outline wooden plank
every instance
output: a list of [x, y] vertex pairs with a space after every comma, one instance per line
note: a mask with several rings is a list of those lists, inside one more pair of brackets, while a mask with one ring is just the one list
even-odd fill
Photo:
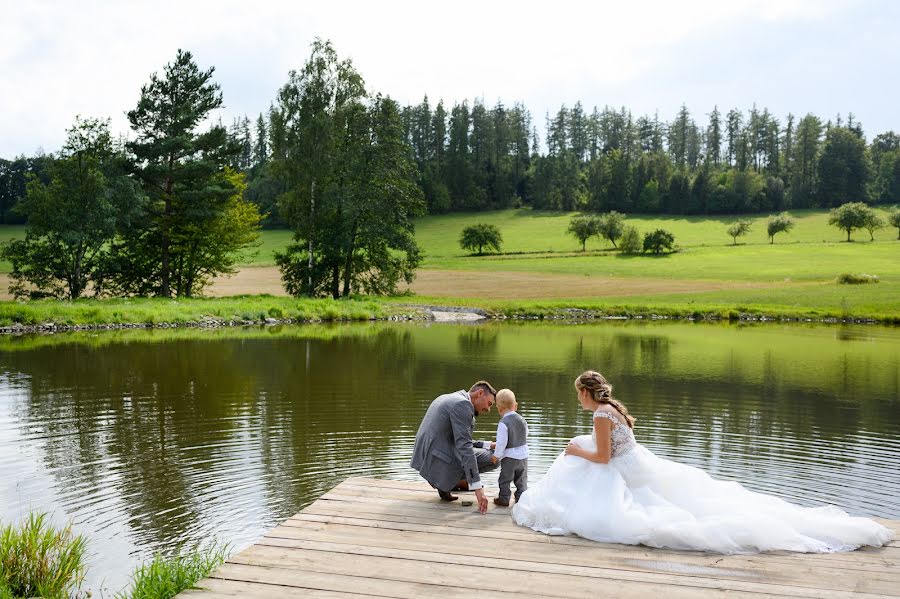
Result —
[[[296, 515], [266, 534], [257, 544], [232, 557], [210, 577], [197, 584], [206, 588], [182, 592], [178, 597], [226, 598], [296, 597], [313, 595], [331, 598], [368, 597], [471, 597], [473, 593], [499, 597], [622, 597], [628, 599], [653, 595], [669, 597], [803, 597], [844, 598], [900, 597], [900, 539], [887, 546], [834, 554], [802, 554], [787, 552], [735, 555], [656, 549], [640, 546], [600, 543], [573, 536], [547, 536], [516, 525], [505, 508], [490, 507], [488, 514], [479, 515], [474, 507], [440, 501], [435, 491], [425, 482], [350, 477]], [[900, 521], [878, 520], [896, 533], [900, 538]], [[489, 496], [497, 494], [495, 489], [485, 489]], [[461, 498], [474, 499], [473, 494], [462, 494]]]
[[[438, 524], [420, 524], [412, 522], [395, 522], [384, 520], [375, 521], [349, 516], [324, 516], [301, 513], [285, 522], [285, 526], [295, 526], [300, 523], [341, 524], [353, 526], [377, 528], [381, 529], [436, 533], [453, 535], [461, 539], [472, 539], [468, 542], [479, 542], [483, 539], [498, 538], [510, 541], [519, 541], [550, 544], [565, 544], [585, 547], [596, 546], [597, 542], [573, 536], [558, 536], [542, 535], [521, 526], [512, 531], [483, 528], [463, 528]], [[870, 561], [872, 554], [884, 555], [888, 560], [897, 561], [900, 557], [898, 548], [884, 547], [855, 552], [826, 554], [836, 561], [847, 562]], [[768, 553], [764, 555], [779, 555], [792, 560], [807, 556], [814, 556], [818, 554], [803, 554], [782, 552], [777, 554]], [[678, 555], [702, 553], [696, 552], [666, 550], [646, 548], [655, 552], [670, 552]], [[615, 544], [603, 544], [609, 547], [621, 550], [634, 546]], [[720, 554], [706, 553], [710, 555], [722, 556]]]
[[[825, 596], [832, 591], [866, 593], [876, 596], [897, 594], [900, 583], [900, 576], [870, 576], [859, 582], [841, 572], [815, 573], [801, 570], [769, 572], [762, 568], [735, 570], [719, 567], [691, 567], [675, 563], [667, 564], [667, 570], [642, 568], [626, 560], [607, 559], [603, 560], [587, 559], [569, 552], [564, 560], [552, 550], [524, 555], [519, 552], [508, 552], [467, 547], [465, 554], [431, 551], [413, 547], [411, 542], [399, 546], [389, 542], [378, 545], [368, 545], [330, 542], [319, 539], [308, 541], [294, 541], [285, 539], [265, 538], [256, 547], [303, 549], [328, 551], [339, 554], [362, 555], [453, 564], [469, 567], [482, 567], [493, 564], [496, 569], [513, 571], [507, 578], [515, 580], [529, 572], [581, 576], [603, 579], [624, 580], [662, 584], [676, 584], [707, 589], [714, 588], [796, 596]], [[499, 559], [496, 555], [508, 555], [516, 557]]]
[[612, 564], [625, 564], [650, 571], [703, 570], [718, 568], [740, 578], [752, 578], [749, 572], [744, 575], [744, 569], [767, 571], [782, 569], [804, 571], [825, 567], [829, 569], [864, 572], [879, 579], [894, 579], [900, 583], [900, 563], [874, 555], [871, 562], [852, 564], [830, 558], [835, 554], [817, 556], [820, 560], [786, 560], [774, 562], [770, 555], [750, 554], [728, 556], [698, 553], [692, 554], [665, 552], [637, 546], [573, 546], [565, 544], [539, 544], [501, 539], [484, 538], [475, 543], [467, 542], [454, 535], [376, 528], [366, 529], [350, 526], [314, 523], [311, 527], [278, 527], [259, 542], [267, 542], [272, 538], [311, 540], [332, 540], [336, 542], [355, 543], [377, 546], [409, 547], [427, 551], [437, 548], [452, 552], [469, 552], [495, 554], [502, 551], [511, 552], [539, 561], [548, 556], [544, 561], [557, 561], [561, 563], [601, 563], [606, 559]]
[[[243, 563], [243, 551], [215, 572], [213, 576], [227, 580], [270, 585], [270, 588], [280, 587], [279, 592], [291, 588], [304, 591], [297, 596], [318, 596], [323, 591], [363, 594], [368, 597], [384, 597], [408, 599], [416, 599], [422, 597], [471, 597], [471, 590], [467, 589], [462, 579], [455, 581], [452, 585], [412, 582], [376, 576], [367, 577], [359, 575], [354, 565], [355, 560], [339, 564], [337, 568], [330, 568], [339, 571], [325, 573], [313, 570], [302, 570], [295, 568], [282, 568]], [[531, 597], [540, 596], [535, 594], [499, 591], [491, 595], [503, 599], [513, 599], [520, 596]], [[268, 597], [280, 597], [280, 594], [273, 594]]]
[[373, 595], [347, 592], [340, 592], [317, 588], [303, 588], [271, 584], [219, 578], [208, 578], [203, 580], [204, 589], [188, 590], [181, 593], [177, 597], [200, 597], [204, 599], [217, 599], [237, 597], [248, 599], [271, 599], [275, 597], [282, 598], [309, 597], [312, 590], [316, 591], [314, 596], [329, 599], [369, 599]]
[[[583, 575], [525, 572], [516, 571], [514, 579], [504, 567], [505, 560], [494, 560], [483, 566], [471, 565], [460, 568], [458, 564], [362, 555], [349, 555], [342, 559], [336, 554], [329, 552], [295, 549], [287, 553], [279, 548], [256, 545], [238, 555], [233, 562], [276, 568], [293, 569], [299, 576], [309, 572], [328, 574], [348, 572], [369, 579], [425, 584], [435, 584], [451, 587], [465, 587], [469, 594], [481, 592], [494, 596], [499, 593], [512, 596], [511, 588], [524, 589], [535, 596], [548, 597], [594, 597], [614, 591], [619, 597], [644, 597], [664, 590], [667, 598], [694, 598], [698, 596], [698, 587], [679, 584], [675, 581], [663, 587], [658, 584], [620, 579], [603, 580]], [[712, 585], [710, 591], [729, 591], [729, 596], [760, 597], [760, 593], [736, 591]], [[846, 593], [810, 595], [762, 595], [767, 597], [801, 596], [831, 599], [849, 597]], [[875, 597], [862, 595], [864, 599]]]
[[[420, 507], [416, 505], [406, 505], [398, 506], [396, 502], [378, 503], [368, 501], [360, 502], [348, 502], [324, 500], [318, 500], [303, 510], [303, 514], [339, 516], [406, 523], [431, 524], [453, 527], [483, 530], [500, 530], [512, 533], [526, 534], [530, 539], [534, 534], [528, 529], [517, 525], [510, 516], [508, 509], [496, 510], [484, 515], [479, 514], [473, 507], [462, 510], [450, 509], [436, 509], [432, 507]], [[595, 544], [597, 541], [581, 540], [580, 544]], [[785, 552], [786, 555], [796, 556], [796, 553]], [[615, 547], [623, 547], [618, 544], [608, 544]], [[290, 522], [297, 517], [287, 520]], [[686, 553], [697, 554], [692, 551]]]
[[[357, 503], [363, 501], [380, 505], [405, 505], [411, 508], [438, 510], [456, 512], [477, 512], [476, 506], [462, 506], [460, 501], [452, 502], [445, 502], [440, 500], [435, 493], [424, 492], [415, 490], [407, 491], [399, 488], [377, 489], [377, 497], [372, 487], [365, 487], [358, 485], [342, 485], [324, 494], [321, 499], [338, 502]], [[490, 503], [489, 512], [483, 516], [498, 516], [509, 517], [509, 508], [499, 508]], [[900, 548], [900, 534], [897, 534], [898, 539], [887, 544], [887, 547]], [[470, 494], [460, 494], [461, 498], [475, 498]], [[900, 523], [891, 525], [900, 529]]]

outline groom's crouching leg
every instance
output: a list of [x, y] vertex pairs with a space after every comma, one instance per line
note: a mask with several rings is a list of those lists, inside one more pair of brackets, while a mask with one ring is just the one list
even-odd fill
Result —
[[479, 472], [485, 472], [493, 470], [499, 466], [499, 462], [496, 464], [492, 463], [493, 451], [491, 450], [476, 448], [475, 450], [475, 455]]

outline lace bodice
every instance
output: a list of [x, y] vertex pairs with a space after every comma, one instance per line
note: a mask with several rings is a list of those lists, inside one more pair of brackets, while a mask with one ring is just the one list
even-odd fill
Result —
[[[605, 411], [599, 409], [593, 413], [593, 418], [604, 418], [610, 420], [613, 424], [613, 428], [611, 434], [611, 457], [614, 458], [625, 454], [635, 446], [636, 442], [631, 428], [625, 424], [621, 423], [618, 418]], [[596, 445], [596, 434], [592, 427], [592, 437]]]

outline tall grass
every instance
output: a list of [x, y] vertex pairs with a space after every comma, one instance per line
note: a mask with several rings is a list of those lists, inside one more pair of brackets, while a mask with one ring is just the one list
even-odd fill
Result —
[[86, 541], [83, 536], [74, 534], [70, 525], [58, 529], [49, 522], [47, 513], [33, 513], [19, 526], [5, 525], [0, 528], [0, 599], [11, 599], [21, 597], [41, 597], [45, 599], [58, 599], [81, 596], [80, 587], [85, 577], [85, 566], [84, 561]]
[[186, 552], [180, 552], [170, 557], [156, 555], [152, 561], [137, 568], [132, 576], [132, 585], [130, 589], [116, 594], [115, 599], [169, 599], [184, 590], [195, 588], [195, 583], [208, 575], [226, 560], [228, 552], [228, 546], [214, 545], [204, 549], [199, 548]]

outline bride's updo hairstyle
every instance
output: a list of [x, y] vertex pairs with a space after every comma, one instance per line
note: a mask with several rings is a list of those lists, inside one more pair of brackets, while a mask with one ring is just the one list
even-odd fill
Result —
[[619, 401], [612, 396], [613, 388], [608, 382], [603, 375], [598, 372], [589, 370], [581, 374], [575, 381], [575, 387], [579, 392], [583, 389], [587, 389], [593, 399], [600, 404], [610, 404], [624, 417], [629, 427], [633, 429], [635, 418], [629, 414], [627, 408]]

